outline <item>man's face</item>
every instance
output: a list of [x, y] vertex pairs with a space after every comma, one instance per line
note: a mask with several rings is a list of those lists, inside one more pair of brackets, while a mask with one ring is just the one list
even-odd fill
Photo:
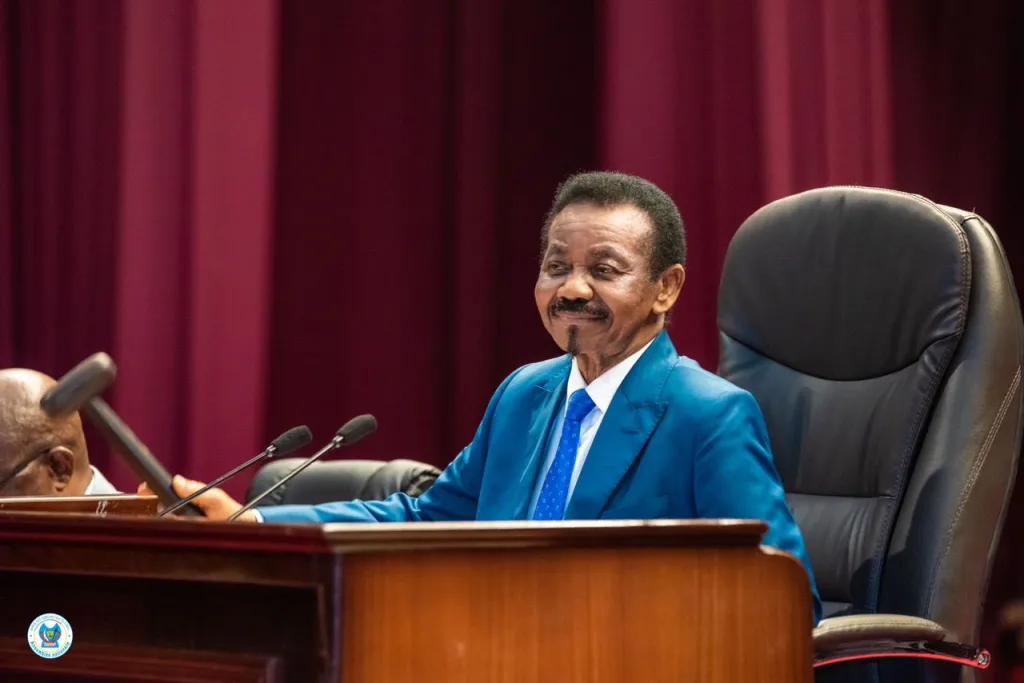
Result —
[[71, 419], [50, 419], [36, 411], [8, 404], [0, 404], [0, 497], [68, 495], [82, 495], [87, 485], [82, 476], [75, 476], [76, 451], [85, 447], [78, 416]]
[[39, 438], [30, 442], [20, 441], [15, 443], [7, 442], [0, 445], [0, 497], [33, 496], [45, 496], [59, 494], [57, 487], [59, 482], [55, 480], [50, 469], [51, 459], [57, 446], [53, 447]]
[[658, 326], [660, 317], [676, 299], [673, 293], [668, 302], [664, 295], [664, 282], [652, 278], [649, 269], [652, 229], [649, 217], [634, 206], [604, 207], [582, 203], [568, 206], [554, 217], [548, 233], [548, 244], [535, 288], [536, 302], [546, 329], [560, 348], [574, 355], [598, 358], [613, 358], [634, 351], [634, 341], [643, 330]]

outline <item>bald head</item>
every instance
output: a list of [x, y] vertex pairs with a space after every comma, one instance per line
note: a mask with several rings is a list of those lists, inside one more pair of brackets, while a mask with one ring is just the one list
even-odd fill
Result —
[[0, 496], [39, 495], [82, 495], [92, 478], [81, 419], [77, 413], [61, 418], [52, 418], [46, 415], [40, 407], [40, 400], [45, 393], [57, 383], [54, 379], [44, 374], [28, 369], [0, 369]]

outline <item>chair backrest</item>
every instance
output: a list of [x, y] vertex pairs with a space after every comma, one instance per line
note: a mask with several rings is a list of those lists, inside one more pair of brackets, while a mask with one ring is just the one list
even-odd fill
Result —
[[774, 202], [753, 214], [736, 233], [726, 257], [719, 299], [720, 374], [755, 395], [764, 412], [776, 462], [795, 516], [804, 534], [827, 616], [860, 611], [914, 615], [936, 620], [960, 641], [976, 639], [989, 573], [1016, 473], [1022, 425], [1022, 325], [1020, 308], [1004, 252], [991, 227], [977, 215], [938, 205], [916, 195], [870, 188], [836, 187], [810, 191]]
[[[400, 459], [387, 462], [360, 460], [323, 461], [315, 463], [268, 496], [260, 505], [309, 504], [355, 500], [382, 500], [395, 493], [405, 493], [411, 496], [419, 496], [429, 488], [441, 473], [439, 469], [431, 465], [410, 460]], [[259, 470], [247, 491], [246, 500], [250, 501], [281, 479], [305, 460], [301, 458], [288, 458], [270, 462]]]

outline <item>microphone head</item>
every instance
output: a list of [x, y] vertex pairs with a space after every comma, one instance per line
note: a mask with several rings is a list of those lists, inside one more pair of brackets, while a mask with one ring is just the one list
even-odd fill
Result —
[[312, 441], [312, 436], [311, 430], [304, 425], [290, 429], [276, 438], [269, 446], [274, 449], [272, 457], [278, 457], [290, 454], [300, 449]]
[[356, 417], [350, 420], [338, 430], [336, 436], [342, 439], [342, 445], [351, 445], [355, 443], [376, 431], [377, 427], [377, 420], [373, 415], [365, 414]]
[[117, 369], [112, 359], [105, 353], [101, 352], [92, 355], [80, 363], [58, 380], [56, 384], [44, 394], [40, 402], [41, 409], [50, 417], [65, 417], [81, 409], [92, 399], [98, 396], [109, 387], [116, 377]]

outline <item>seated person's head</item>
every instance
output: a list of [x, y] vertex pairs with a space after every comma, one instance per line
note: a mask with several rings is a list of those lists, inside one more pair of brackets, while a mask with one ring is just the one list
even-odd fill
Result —
[[0, 497], [20, 496], [83, 495], [91, 479], [87, 448], [80, 418], [77, 413], [65, 418], [52, 418], [46, 415], [38, 405], [44, 393], [55, 384], [55, 380], [41, 373], [23, 369], [0, 369]]

